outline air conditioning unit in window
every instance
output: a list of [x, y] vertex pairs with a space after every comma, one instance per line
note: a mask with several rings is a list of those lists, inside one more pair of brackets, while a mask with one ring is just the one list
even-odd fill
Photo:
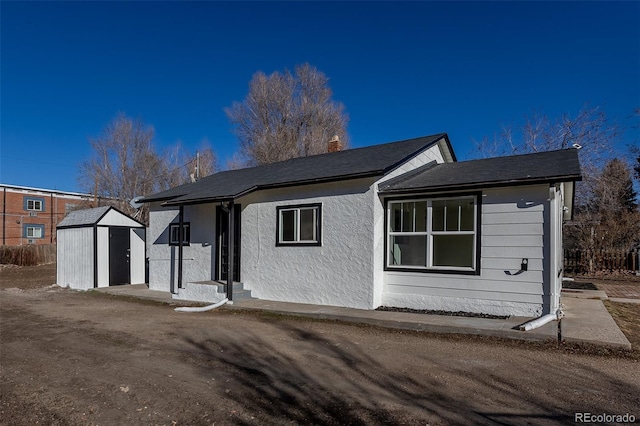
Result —
[[29, 214], [30, 217], [36, 217], [38, 216], [37, 212], [33, 211], [30, 211]]

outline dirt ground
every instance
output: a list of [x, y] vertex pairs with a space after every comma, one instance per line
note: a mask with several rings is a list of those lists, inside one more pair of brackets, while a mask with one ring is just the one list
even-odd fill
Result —
[[640, 419], [640, 362], [627, 357], [572, 353], [551, 345], [384, 330], [379, 328], [223, 309], [198, 314], [176, 313], [171, 306], [122, 299], [92, 292], [81, 293], [50, 286], [55, 279], [54, 266], [0, 269], [0, 425], [239, 425], [324, 424], [343, 425], [408, 424], [573, 424], [575, 413], [630, 414]]

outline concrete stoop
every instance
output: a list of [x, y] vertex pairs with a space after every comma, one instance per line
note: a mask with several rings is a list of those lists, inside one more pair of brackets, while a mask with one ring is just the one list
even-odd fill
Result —
[[[185, 300], [209, 303], [216, 303], [223, 300], [227, 297], [225, 289], [227, 284], [216, 281], [201, 281], [199, 282], [189, 282], [175, 294], [173, 295], [173, 299]], [[244, 290], [243, 283], [237, 282], [233, 282], [233, 300], [238, 301], [252, 299], [251, 290]]]

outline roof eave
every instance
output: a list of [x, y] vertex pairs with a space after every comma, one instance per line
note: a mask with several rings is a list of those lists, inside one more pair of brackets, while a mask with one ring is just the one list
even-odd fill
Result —
[[256, 191], [297, 186], [302, 186], [314, 184], [327, 183], [345, 180], [382, 176], [384, 172], [381, 169], [374, 172], [358, 173], [327, 178], [309, 179], [308, 180], [284, 182], [272, 184], [254, 186], [232, 195], [228, 195], [213, 197], [204, 197], [195, 199], [168, 201], [162, 204], [164, 206], [173, 206], [219, 202], [231, 201]]
[[503, 181], [470, 183], [462, 184], [453, 184], [423, 187], [390, 189], [382, 189], [378, 191], [381, 194], [392, 194], [428, 192], [443, 192], [458, 191], [476, 189], [500, 187], [516, 186], [540, 184], [559, 182], [573, 182], [582, 180], [582, 175], [566, 175], [562, 176], [534, 179], [523, 179]]

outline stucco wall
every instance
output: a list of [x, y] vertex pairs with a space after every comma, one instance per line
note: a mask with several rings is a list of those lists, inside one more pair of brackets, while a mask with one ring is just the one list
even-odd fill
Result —
[[[308, 303], [369, 309], [373, 308], [373, 235], [372, 230], [374, 221], [372, 179], [360, 179], [333, 183], [261, 191], [238, 200], [242, 207], [242, 233], [241, 274], [244, 287], [251, 290], [253, 296], [261, 299]], [[276, 247], [276, 206], [322, 203], [322, 246]]]
[[[542, 314], [544, 298], [550, 294], [548, 263], [545, 259], [545, 231], [549, 232], [544, 222], [550, 207], [548, 185], [531, 186], [484, 190], [482, 196], [480, 275], [465, 275], [386, 271], [382, 304], [388, 306], [457, 311], [480, 312], [499, 315], [535, 316]], [[528, 259], [528, 270], [518, 275], [509, 275], [504, 271], [518, 272], [523, 257]]]
[[[150, 218], [150, 226], [148, 230], [147, 241], [149, 260], [149, 289], [165, 291], [177, 290], [178, 274], [178, 246], [169, 246], [169, 224], [179, 222], [179, 208], [162, 208], [157, 202], [151, 205]], [[215, 250], [215, 205], [211, 204], [184, 206], [184, 222], [190, 222], [191, 241], [189, 246], [183, 246], [183, 283], [213, 279], [213, 259], [212, 254]]]

